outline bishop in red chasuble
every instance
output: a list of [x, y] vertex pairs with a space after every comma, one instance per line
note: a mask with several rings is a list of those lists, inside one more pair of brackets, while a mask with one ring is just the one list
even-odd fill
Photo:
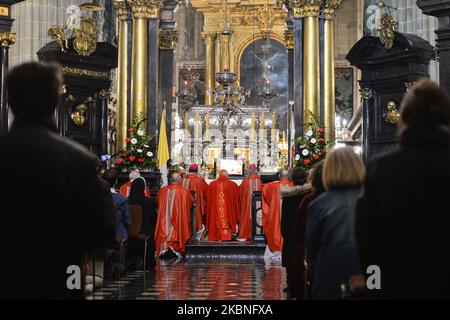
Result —
[[252, 207], [252, 195], [253, 191], [262, 191], [262, 183], [259, 175], [257, 169], [256, 165], [251, 165], [249, 168], [249, 175], [245, 178], [240, 186], [239, 190], [240, 194], [239, 200], [240, 207], [239, 230], [238, 241], [246, 241], [252, 239], [252, 223], [251, 219]]
[[281, 189], [283, 185], [289, 186], [293, 185], [289, 178], [289, 171], [283, 170], [280, 174], [280, 179], [281, 180], [269, 183], [263, 187], [263, 208], [262, 206], [263, 216], [262, 220], [264, 233], [267, 241], [269, 251], [266, 250], [266, 257], [272, 257], [277, 254], [281, 259], [281, 252], [283, 243], [283, 239], [281, 233], [281, 210], [282, 206]]
[[158, 192], [156, 200], [158, 207], [158, 215], [155, 230], [155, 238], [156, 256], [163, 256], [170, 248], [179, 258], [185, 251], [185, 245], [191, 236], [190, 216], [194, 199], [190, 192], [181, 186], [180, 181], [182, 177], [178, 174], [173, 174], [171, 178], [171, 184], [163, 188]]
[[200, 240], [202, 234], [205, 229], [203, 222], [205, 218], [206, 212], [207, 199], [208, 185], [198, 174], [198, 167], [195, 163], [189, 167], [189, 174], [182, 178], [181, 185], [186, 189], [192, 192], [195, 192], [196, 214], [196, 227], [197, 239]]
[[223, 241], [232, 240], [232, 234], [236, 234], [237, 228], [236, 228], [239, 216], [239, 188], [237, 184], [229, 179], [227, 170], [222, 170], [218, 179], [211, 183], [208, 188], [207, 203], [207, 221], [208, 241]]

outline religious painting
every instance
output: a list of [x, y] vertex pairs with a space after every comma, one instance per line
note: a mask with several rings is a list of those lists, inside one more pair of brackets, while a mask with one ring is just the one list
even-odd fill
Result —
[[[258, 106], [262, 106], [266, 104], [271, 110], [279, 115], [279, 127], [280, 131], [286, 131], [287, 127], [288, 97], [287, 99], [288, 79], [288, 60], [286, 47], [281, 43], [273, 39], [259, 39], [254, 41], [244, 49], [240, 62], [240, 85], [246, 89], [251, 89], [251, 95], [246, 101], [247, 105]], [[265, 99], [261, 93], [261, 86], [263, 80], [265, 85], [269, 84], [272, 90], [278, 94], [270, 99]]]
[[354, 84], [353, 77], [353, 68], [336, 68], [335, 73], [336, 76], [335, 81], [335, 87], [336, 109], [336, 118], [339, 117], [339, 119], [348, 121], [353, 117], [353, 88]]

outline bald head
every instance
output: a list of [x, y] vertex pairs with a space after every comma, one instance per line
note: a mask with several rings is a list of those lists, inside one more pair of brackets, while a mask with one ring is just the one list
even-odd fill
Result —
[[181, 179], [181, 175], [177, 173], [174, 173], [171, 177], [170, 181], [175, 184], [179, 183]]
[[219, 176], [229, 177], [229, 174], [227, 170], [222, 170], [219, 172]]
[[287, 170], [282, 170], [280, 173], [280, 179], [289, 179], [290, 177], [290, 172]]

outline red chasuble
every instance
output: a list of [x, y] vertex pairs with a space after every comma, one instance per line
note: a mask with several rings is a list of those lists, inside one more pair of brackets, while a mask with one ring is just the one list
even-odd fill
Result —
[[[129, 196], [131, 189], [132, 181], [128, 181], [128, 182], [122, 185], [119, 189], [119, 194], [125, 197], [129, 197]], [[149, 198], [150, 198], [150, 193], [147, 187], [145, 187], [145, 191], [144, 192], [146, 197]]]
[[240, 207], [239, 232], [238, 239], [243, 239], [247, 240], [251, 239], [252, 235], [252, 227], [251, 214], [252, 208], [251, 199], [253, 191], [261, 191], [262, 185], [260, 178], [258, 174], [250, 174], [242, 183], [240, 186], [240, 202], [239, 200]]
[[170, 246], [175, 251], [179, 253], [185, 253], [185, 245], [191, 236], [190, 216], [194, 199], [190, 192], [182, 187], [180, 184], [171, 184], [168, 186], [163, 188], [158, 192], [156, 200], [158, 205], [158, 215], [155, 230], [155, 240], [156, 254], [159, 256], [165, 252]]
[[239, 187], [227, 177], [221, 176], [209, 185], [207, 199], [207, 219], [208, 241], [222, 241], [231, 240], [232, 233], [236, 233], [236, 226], [239, 216]]
[[269, 248], [273, 252], [282, 251], [283, 239], [281, 233], [281, 209], [282, 205], [281, 192], [281, 186], [284, 185], [292, 186], [293, 184], [287, 179], [282, 179], [279, 181], [271, 182], [263, 187], [263, 220], [262, 218], [264, 232]]
[[181, 181], [181, 185], [186, 189], [190, 191], [194, 191], [195, 193], [196, 208], [197, 224], [197, 228], [196, 232], [202, 231], [202, 220], [206, 213], [207, 195], [208, 185], [202, 178], [196, 174], [190, 173], [184, 177]]

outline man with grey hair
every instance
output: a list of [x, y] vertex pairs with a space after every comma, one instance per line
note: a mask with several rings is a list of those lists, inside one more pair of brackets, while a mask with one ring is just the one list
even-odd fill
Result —
[[155, 235], [156, 255], [162, 259], [181, 258], [185, 251], [185, 244], [191, 238], [190, 221], [191, 211], [194, 199], [191, 193], [180, 185], [181, 175], [175, 172], [170, 179], [170, 184], [159, 191], [156, 199], [158, 207], [158, 215], [155, 230]]
[[282, 205], [281, 190], [283, 186], [291, 186], [293, 185], [290, 179], [290, 171], [285, 169], [280, 172], [280, 180], [266, 184], [263, 188], [262, 195], [263, 193], [263, 204], [262, 208], [263, 214], [263, 228], [266, 238], [268, 244], [266, 250], [265, 257], [274, 259], [281, 260], [281, 253], [283, 244], [283, 240], [281, 232], [281, 211]]

